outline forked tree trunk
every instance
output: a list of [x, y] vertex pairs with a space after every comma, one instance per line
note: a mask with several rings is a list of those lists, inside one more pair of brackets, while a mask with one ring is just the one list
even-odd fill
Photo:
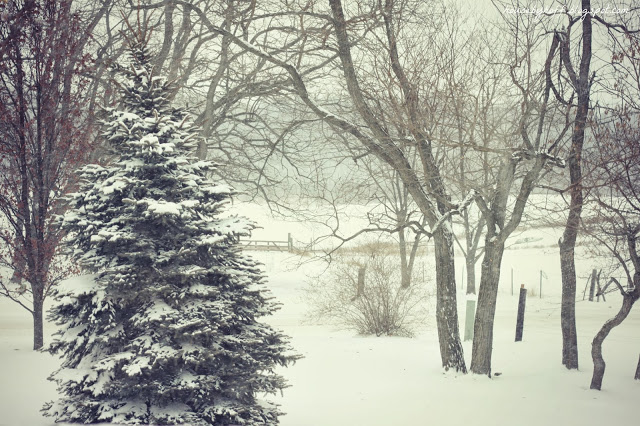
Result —
[[436, 316], [441, 356], [443, 367], [447, 370], [451, 369], [463, 373], [467, 373], [463, 350], [459, 332], [457, 306], [453, 244], [453, 236], [450, 230], [444, 226], [440, 226], [433, 235], [436, 264], [436, 279], [437, 293]]
[[[590, 388], [596, 390], [601, 390], [602, 383], [606, 365], [602, 353], [602, 344], [612, 329], [619, 325], [626, 319], [632, 308], [634, 303], [637, 301], [640, 294], [636, 288], [632, 293], [624, 295], [622, 306], [616, 315], [605, 323], [593, 339], [592, 346], [592, 356], [594, 367]], [[637, 379], [638, 372], [635, 374]]]
[[485, 251], [483, 260], [479, 292], [478, 293], [478, 302], [474, 326], [473, 353], [472, 352], [471, 373], [480, 374], [491, 376], [491, 364], [493, 337], [493, 326], [494, 322], [500, 272], [501, 262], [504, 250], [504, 242], [498, 241], [492, 241], [488, 237], [485, 242]]

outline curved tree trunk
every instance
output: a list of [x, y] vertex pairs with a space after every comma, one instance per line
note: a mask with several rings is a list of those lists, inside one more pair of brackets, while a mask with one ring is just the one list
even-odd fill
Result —
[[492, 241], [489, 237], [485, 242], [485, 251], [482, 265], [482, 269], [480, 283], [480, 290], [478, 293], [478, 301], [474, 326], [473, 353], [472, 352], [471, 372], [491, 376], [491, 362], [493, 338], [493, 326], [494, 322], [500, 272], [501, 262], [504, 250], [504, 242], [498, 241]]
[[437, 293], [436, 316], [442, 364], [445, 370], [453, 369], [459, 372], [467, 373], [458, 324], [454, 259], [453, 244], [453, 237], [450, 230], [445, 226], [440, 226], [433, 235], [434, 241], [436, 265], [436, 279]]
[[594, 366], [590, 389], [601, 390], [602, 382], [605, 371], [606, 364], [602, 354], [602, 344], [612, 329], [621, 324], [627, 317], [633, 305], [640, 294], [636, 289], [633, 293], [624, 295], [622, 306], [616, 315], [605, 323], [593, 339], [591, 352]]

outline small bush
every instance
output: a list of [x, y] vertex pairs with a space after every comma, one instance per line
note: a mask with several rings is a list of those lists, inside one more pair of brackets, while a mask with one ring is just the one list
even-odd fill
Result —
[[[415, 275], [409, 288], [401, 288], [401, 275], [398, 257], [384, 252], [380, 253], [375, 251], [367, 256], [352, 256], [340, 255], [323, 275], [309, 285], [306, 290], [307, 299], [311, 305], [310, 320], [318, 322], [329, 321], [334, 324], [348, 329], [352, 329], [363, 335], [388, 335], [412, 337], [419, 326], [426, 323], [428, 314], [427, 303], [430, 295], [424, 282], [419, 281]], [[361, 267], [365, 267], [365, 285], [358, 295], [358, 272]]]

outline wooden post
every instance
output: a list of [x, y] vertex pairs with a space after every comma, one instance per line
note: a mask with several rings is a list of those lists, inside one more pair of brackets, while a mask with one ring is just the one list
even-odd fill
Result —
[[363, 294], [364, 290], [365, 280], [365, 267], [360, 267], [358, 271], [358, 276], [357, 291], [356, 298]]
[[464, 336], [464, 341], [468, 341], [473, 339], [474, 331], [474, 327], [475, 311], [476, 301], [472, 299], [467, 300], [466, 309], [465, 327]]
[[513, 297], [514, 293], [514, 287], [513, 270], [513, 266], [511, 269], [511, 294]]
[[594, 298], [595, 287], [596, 283], [596, 279], [597, 273], [596, 269], [593, 269], [592, 272], [590, 290], [589, 297], [589, 301], [592, 302], [593, 302]]
[[541, 270], [540, 271], [540, 276], [539, 293], [539, 297], [541, 300], [542, 296], [542, 284], [543, 278], [548, 278], [545, 272]]
[[539, 285], [539, 298], [541, 298], [542, 292], [542, 278], [543, 278], [542, 274], [543, 274], [542, 270], [540, 270]]
[[515, 341], [517, 342], [522, 341], [523, 329], [524, 318], [526, 302], [526, 295], [527, 291], [522, 283], [520, 290], [517, 317], [516, 332]]

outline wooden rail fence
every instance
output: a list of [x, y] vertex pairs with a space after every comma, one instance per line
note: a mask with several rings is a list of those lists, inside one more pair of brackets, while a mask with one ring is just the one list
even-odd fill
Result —
[[287, 241], [277, 240], [250, 240], [242, 242], [246, 249], [252, 250], [269, 251], [284, 251], [291, 252], [294, 250], [293, 239], [289, 232]]

